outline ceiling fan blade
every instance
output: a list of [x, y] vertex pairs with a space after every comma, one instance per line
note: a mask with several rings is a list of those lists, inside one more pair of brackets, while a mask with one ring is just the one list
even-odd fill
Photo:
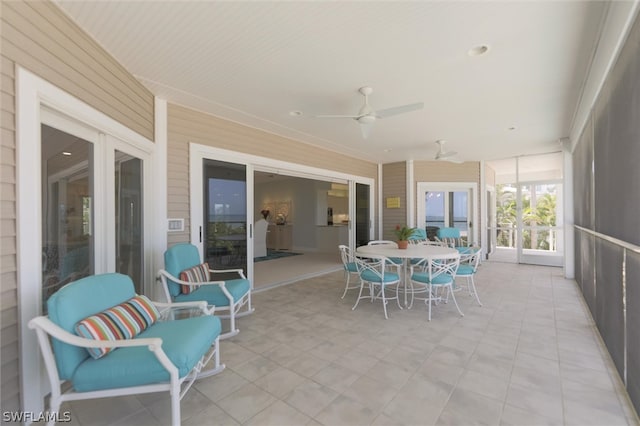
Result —
[[424, 102], [411, 104], [379, 110], [375, 112], [376, 117], [380, 118], [384, 118], [400, 114], [417, 110], [424, 108]]
[[442, 161], [447, 161], [456, 164], [462, 164], [463, 162], [463, 161], [455, 157], [450, 157], [442, 159]]
[[371, 132], [373, 127], [373, 122], [365, 123], [360, 122], [360, 128], [364, 139], [367, 139]]
[[456, 156], [458, 153], [454, 151], [451, 151], [447, 152], [438, 152], [436, 156], [436, 159], [445, 159]]
[[316, 115], [313, 117], [320, 118], [347, 118], [356, 119], [356, 120], [361, 117], [359, 115], [353, 116], [355, 115]]

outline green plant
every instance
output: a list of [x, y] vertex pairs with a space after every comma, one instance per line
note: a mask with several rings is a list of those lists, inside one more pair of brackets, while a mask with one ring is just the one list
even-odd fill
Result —
[[401, 227], [400, 225], [396, 225], [394, 232], [398, 240], [398, 241], [402, 241], [407, 240], [414, 234], [415, 230], [415, 228], [410, 228], [405, 225]]

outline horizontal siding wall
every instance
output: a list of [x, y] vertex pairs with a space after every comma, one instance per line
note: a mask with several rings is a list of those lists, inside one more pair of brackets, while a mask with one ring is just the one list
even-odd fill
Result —
[[17, 292], [16, 202], [16, 161], [15, 128], [15, 86], [14, 63], [4, 56], [0, 56], [0, 92], [1, 96], [0, 107], [0, 223], [0, 321], [1, 399], [2, 410], [16, 411], [20, 409], [19, 356]]
[[[381, 240], [382, 239], [395, 241], [397, 239], [393, 231], [397, 225], [403, 225], [407, 223], [407, 203], [406, 184], [407, 162], [399, 162], [397, 163], [391, 163], [383, 165], [382, 179], [383, 183], [382, 194], [382, 199], [383, 223]], [[400, 208], [387, 208], [386, 203], [387, 198], [395, 198], [400, 197]]]
[[189, 143], [191, 142], [236, 152], [323, 169], [376, 179], [377, 172], [376, 164], [322, 149], [290, 139], [245, 126], [204, 113], [173, 104], [168, 104], [168, 162], [167, 166], [168, 188], [168, 216], [174, 218], [185, 218], [185, 232], [172, 232], [168, 234], [169, 245], [180, 242], [188, 242], [190, 225], [189, 220]]
[[16, 193], [15, 68], [18, 65], [34, 73], [149, 139], [153, 140], [153, 116], [154, 96], [56, 6], [49, 1], [1, 1], [0, 6], [1, 31], [0, 58], [0, 93], [1, 97], [0, 130], [0, 290], [1, 406], [3, 411], [19, 411], [21, 404], [19, 345], [17, 255]]
[[2, 2], [2, 54], [12, 61], [27, 69], [149, 139], [153, 141], [154, 98], [152, 94], [54, 4], [48, 1], [27, 2], [23, 1]]

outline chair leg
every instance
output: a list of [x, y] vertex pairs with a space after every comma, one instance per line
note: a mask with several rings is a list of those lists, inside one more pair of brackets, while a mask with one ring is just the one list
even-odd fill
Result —
[[431, 285], [429, 285], [428, 288], [428, 298], [424, 300], [428, 305], [428, 321], [431, 321], [431, 313], [432, 305], [433, 293], [433, 289]]
[[[362, 297], [362, 292], [364, 287], [364, 283], [365, 282], [361, 281], [360, 289], [359, 292], [358, 297], [353, 307], [352, 306], [352, 310], [355, 310], [359, 302]], [[371, 292], [371, 289], [370, 290]]]
[[387, 308], [387, 301], [385, 297], [385, 286], [383, 285], [381, 285], [381, 292], [383, 307], [384, 311], [385, 319], [388, 319]]
[[172, 426], [180, 426], [181, 422], [180, 403], [180, 386], [181, 385], [177, 384], [172, 386], [170, 391], [171, 401], [171, 422]]
[[472, 275], [468, 278], [470, 281], [470, 289], [472, 289], [473, 294], [475, 297], [479, 305], [479, 306], [483, 306], [479, 298], [475, 285], [473, 275]]
[[399, 297], [399, 291], [400, 283], [397, 283], [396, 286], [396, 299], [397, 305], [401, 311], [402, 309], [403, 311], [403, 307], [401, 305]]
[[455, 295], [451, 286], [448, 286], [448, 290], [451, 295], [451, 296], [458, 311], [460, 315], [460, 316], [464, 316], [463, 312], [460, 310], [459, 306], [455, 297]]
[[343, 300], [349, 288], [350, 274], [349, 272], [345, 270], [345, 273], [344, 273], [346, 281], [345, 287], [342, 297]]

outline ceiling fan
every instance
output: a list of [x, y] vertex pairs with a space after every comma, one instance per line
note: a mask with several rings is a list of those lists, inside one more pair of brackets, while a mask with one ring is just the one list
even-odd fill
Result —
[[422, 109], [425, 105], [422, 102], [400, 106], [379, 110], [373, 110], [368, 101], [368, 96], [372, 94], [373, 90], [371, 87], [365, 86], [359, 89], [360, 94], [364, 95], [364, 103], [357, 115], [316, 115], [317, 118], [349, 118], [359, 122], [363, 138], [366, 139], [369, 135], [376, 120], [380, 118], [385, 118], [416, 110]]
[[438, 153], [436, 153], [435, 160], [438, 161], [448, 161], [454, 163], [461, 163], [463, 162], [456, 157], [458, 153], [454, 151], [445, 151], [444, 148], [445, 140], [437, 140], [435, 143], [439, 145]]

